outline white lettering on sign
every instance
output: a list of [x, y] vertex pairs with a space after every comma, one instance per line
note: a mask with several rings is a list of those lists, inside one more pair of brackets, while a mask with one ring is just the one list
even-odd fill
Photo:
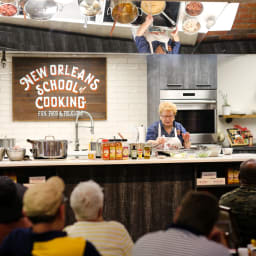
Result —
[[[101, 81], [97, 78], [95, 74], [89, 72], [87, 73], [85, 69], [80, 69], [78, 66], [65, 64], [51, 64], [48, 66], [44, 65], [44, 66], [37, 68], [20, 78], [19, 84], [25, 87], [24, 91], [30, 91], [33, 86], [34, 86], [38, 96], [35, 101], [35, 105], [38, 110], [38, 115], [43, 116], [44, 114], [44, 110], [50, 108], [76, 108], [80, 110], [85, 110], [87, 101], [84, 95], [80, 95], [86, 93], [86, 90], [97, 91], [100, 85]], [[59, 91], [62, 92], [73, 93], [75, 96], [62, 96], [48, 95]], [[47, 80], [45, 80], [50, 74], [51, 78]]]
[[85, 110], [86, 108], [86, 100], [85, 96], [71, 97], [73, 96], [56, 96], [48, 97], [50, 96], [43, 97], [41, 96], [36, 98], [35, 103], [37, 109], [42, 110], [49, 108], [77, 108], [80, 110]]

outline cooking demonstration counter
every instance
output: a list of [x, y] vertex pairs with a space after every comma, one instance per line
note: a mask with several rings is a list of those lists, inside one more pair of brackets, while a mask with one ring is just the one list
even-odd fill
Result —
[[[234, 154], [232, 155], [220, 155], [219, 157], [189, 158], [178, 159], [174, 158], [159, 159], [155, 158], [136, 160], [105, 160], [98, 159], [94, 160], [72, 159], [69, 158], [61, 160], [36, 160], [14, 161], [4, 160], [0, 162], [0, 175], [8, 175], [16, 177], [18, 183], [29, 183], [30, 177], [43, 176], [47, 178], [54, 175], [57, 175], [63, 178], [66, 184], [65, 195], [69, 197], [73, 189], [79, 182], [87, 180], [93, 180], [99, 183], [103, 187], [105, 196], [103, 213], [105, 220], [115, 220], [119, 221], [125, 225], [130, 233], [133, 239], [136, 240], [145, 233], [165, 228], [170, 222], [174, 215], [176, 209], [185, 193], [192, 189], [196, 190], [201, 189], [210, 190], [219, 197], [219, 193], [224, 193], [232, 189], [238, 185], [225, 185], [225, 179], [227, 182], [227, 174], [230, 169], [238, 170], [241, 162], [249, 158], [256, 158], [256, 154]], [[196, 180], [202, 176], [202, 172], [215, 172], [218, 178], [224, 179], [224, 185], [210, 186], [205, 186], [199, 187]], [[68, 203], [67, 205], [66, 225], [74, 223], [74, 215]]]
[[206, 163], [237, 162], [241, 162], [246, 160], [250, 158], [256, 159], [256, 154], [249, 153], [247, 154], [239, 154], [225, 155], [221, 155], [217, 157], [185, 158], [165, 158], [163, 159], [159, 158], [143, 159], [131, 160], [133, 159], [125, 160], [104, 160], [100, 159], [92, 160], [70, 157], [66, 159], [49, 159], [37, 160], [39, 159], [32, 160], [16, 161], [12, 161], [6, 160], [0, 161], [0, 168], [5, 167], [40, 166], [73, 166], [108, 165], [130, 165], [159, 164], [166, 164], [189, 163]]

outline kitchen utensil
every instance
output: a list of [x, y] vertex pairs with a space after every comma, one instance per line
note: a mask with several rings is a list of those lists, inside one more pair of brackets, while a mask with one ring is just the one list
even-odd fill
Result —
[[[67, 154], [68, 144], [67, 140], [55, 140], [54, 136], [46, 136], [44, 140], [33, 140], [27, 139], [27, 143], [28, 142], [32, 144], [32, 148], [31, 152], [33, 153], [33, 157], [36, 159], [62, 159], [67, 157]], [[52, 138], [53, 139], [48, 139], [48, 138]]]
[[5, 4], [1, 4], [0, 7], [0, 15], [3, 16], [13, 16], [17, 14], [18, 10], [17, 6], [15, 4], [11, 3], [3, 3]]
[[222, 151], [224, 155], [231, 155], [233, 151], [233, 148], [222, 148]]
[[4, 137], [6, 138], [1, 138], [0, 141], [0, 147], [2, 147], [6, 149], [9, 148], [13, 148], [15, 146], [15, 142], [16, 143], [14, 138], [10, 138]]
[[183, 23], [182, 27], [184, 32], [191, 35], [194, 34], [198, 33], [199, 29], [200, 31], [201, 25], [197, 18], [188, 17], [189, 16], [185, 17]]
[[5, 154], [5, 148], [1, 147], [0, 148], [0, 162], [2, 160]]
[[118, 23], [126, 24], [133, 23], [137, 18], [140, 15], [139, 10], [135, 4], [133, 4], [133, 2], [129, 0], [113, 0], [115, 1], [111, 1], [111, 3], [112, 7], [109, 7], [107, 11], [107, 15], [112, 15], [112, 19], [114, 20], [114, 24], [113, 25], [112, 30], [114, 30], [115, 22], [120, 22]]
[[78, 0], [79, 7], [82, 14], [86, 16], [94, 16], [98, 14], [101, 10], [101, 6], [100, 1], [96, 0]]
[[195, 16], [199, 16], [203, 11], [203, 4], [200, 2], [196, 2], [192, 1], [194, 2], [189, 2], [186, 4], [185, 11], [187, 15], [195, 17]]
[[199, 149], [208, 150], [210, 151], [209, 156], [211, 157], [215, 157], [219, 156], [220, 152], [221, 154], [221, 148], [223, 148], [219, 145], [215, 144], [201, 144], [203, 145], [199, 145]]
[[24, 8], [25, 12], [31, 19], [42, 20], [50, 20], [60, 9], [60, 5], [53, 0], [29, 0], [25, 3]]
[[8, 148], [6, 151], [7, 155], [9, 159], [9, 160], [14, 161], [19, 161], [24, 160], [26, 149], [24, 148]]
[[164, 1], [141, 1], [141, 9], [145, 14], [154, 16], [157, 15], [161, 14], [174, 26], [176, 26], [175, 20], [174, 22], [164, 11], [166, 7], [166, 2]]

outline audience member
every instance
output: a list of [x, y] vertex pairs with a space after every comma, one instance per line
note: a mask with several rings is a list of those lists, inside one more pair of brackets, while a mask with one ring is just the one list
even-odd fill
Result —
[[91, 241], [96, 247], [102, 255], [123, 256], [127, 256], [131, 255], [133, 244], [132, 240], [126, 229], [121, 223], [114, 221], [104, 221], [102, 213], [103, 211], [103, 207], [104, 195], [101, 187], [93, 181], [88, 181], [86, 182], [82, 182], [75, 187], [71, 194], [70, 203], [75, 215], [77, 222], [72, 225], [65, 228], [69, 236], [73, 237], [77, 237], [81, 236]]
[[63, 181], [58, 177], [52, 177], [45, 182], [47, 183], [37, 184], [31, 187], [25, 192], [23, 200], [23, 209], [25, 213], [32, 222], [32, 228], [23, 228], [17, 229], [10, 233], [3, 242], [0, 251], [1, 255], [21, 256], [38, 255], [47, 255], [51, 256], [61, 255], [70, 256], [83, 255], [98, 256], [100, 255], [91, 243], [82, 238], [68, 238], [66, 233], [62, 231], [65, 221], [65, 211], [63, 190], [65, 186]]
[[5, 176], [0, 176], [0, 203], [1, 207], [0, 214], [0, 245], [3, 240], [10, 232], [16, 228], [29, 227], [31, 226], [31, 222], [23, 215], [22, 210], [22, 201], [23, 195], [26, 189], [25, 187], [20, 184], [13, 182], [9, 177]]
[[[221, 244], [214, 241], [209, 240], [211, 236], [218, 236], [223, 235], [214, 228], [214, 225], [218, 218], [219, 211], [217, 199], [211, 194], [204, 192], [189, 191], [182, 200], [180, 207], [177, 209], [172, 226], [164, 231], [160, 231], [147, 234], [140, 238], [135, 244], [133, 254], [135, 256], [180, 256], [188, 255], [193, 256], [217, 256], [215, 255], [224, 256], [229, 255], [228, 249]], [[221, 241], [224, 239], [216, 239]]]
[[221, 196], [219, 204], [230, 207], [232, 212], [235, 217], [238, 226], [238, 230], [240, 237], [240, 246], [246, 246], [251, 240], [256, 238], [256, 160], [252, 159], [243, 162], [240, 166], [240, 172], [239, 176], [240, 180], [240, 187], [233, 190]]

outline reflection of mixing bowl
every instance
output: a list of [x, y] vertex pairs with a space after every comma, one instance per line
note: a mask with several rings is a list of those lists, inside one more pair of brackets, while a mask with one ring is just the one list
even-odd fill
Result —
[[183, 31], [186, 33], [190, 34], [194, 34], [198, 32], [200, 30], [201, 26], [199, 22], [196, 18], [188, 18], [184, 20], [183, 25]]

